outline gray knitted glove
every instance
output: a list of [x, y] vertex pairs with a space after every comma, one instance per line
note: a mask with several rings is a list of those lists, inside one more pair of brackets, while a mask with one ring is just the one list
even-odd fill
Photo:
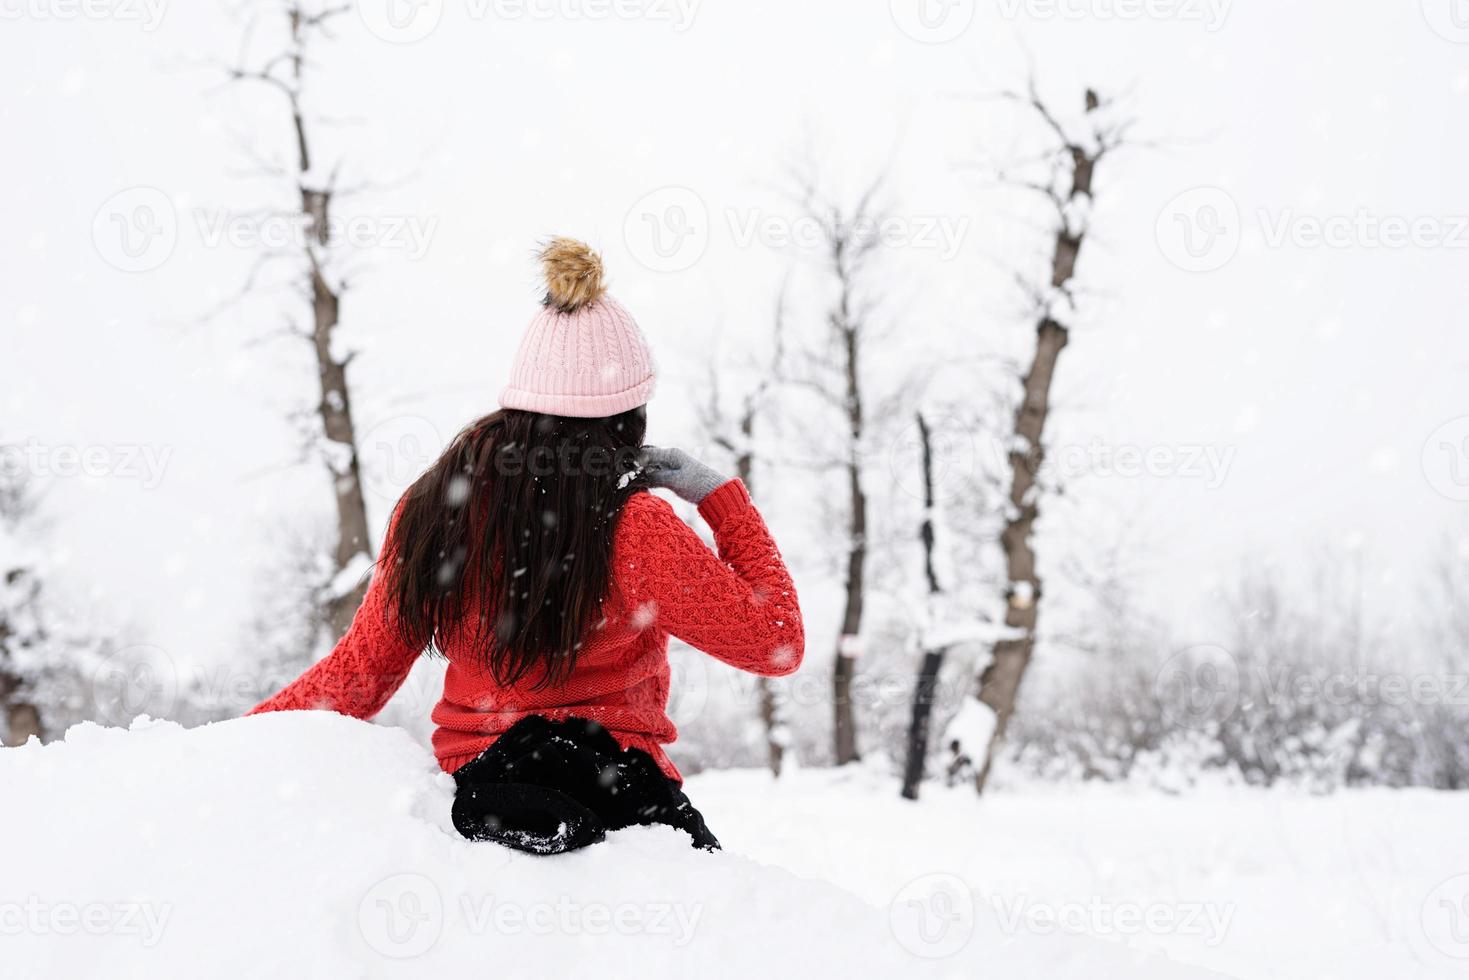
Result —
[[679, 449], [668, 449], [645, 445], [643, 449], [643, 471], [650, 486], [670, 489], [681, 498], [695, 504], [701, 503], [708, 495], [728, 481], [726, 477]]

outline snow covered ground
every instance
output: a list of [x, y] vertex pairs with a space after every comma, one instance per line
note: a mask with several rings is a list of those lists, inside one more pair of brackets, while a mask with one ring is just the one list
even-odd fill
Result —
[[452, 783], [407, 733], [322, 713], [247, 718], [187, 731], [169, 723], [136, 722], [131, 730], [78, 726], [60, 743], [1, 751], [0, 955], [5, 975], [19, 977], [454, 976], [544, 977], [564, 974], [658, 977], [1101, 977], [1462, 977], [1469, 953], [1469, 795], [1372, 792], [1322, 798], [1224, 789], [1178, 798], [1088, 788], [1015, 790], [977, 801], [966, 792], [928, 788], [920, 805], [898, 800], [893, 781], [862, 770], [796, 772], [777, 785], [760, 772], [715, 772], [691, 779], [687, 788], [727, 847], [723, 854], [696, 853], [672, 830], [629, 829], [586, 851], [545, 860], [459, 839], [447, 822]]

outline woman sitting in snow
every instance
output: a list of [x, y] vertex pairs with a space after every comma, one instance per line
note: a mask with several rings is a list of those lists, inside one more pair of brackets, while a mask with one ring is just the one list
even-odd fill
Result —
[[[773, 677], [793, 672], [802, 661], [804, 636], [795, 589], [773, 541], [740, 480], [725, 478], [679, 450], [644, 447], [645, 409], [655, 382], [648, 347], [627, 310], [603, 292], [601, 258], [580, 242], [555, 238], [541, 253], [548, 285], [542, 308], [528, 327], [498, 410], [467, 427], [398, 503], [372, 583], [350, 629], [329, 656], [252, 712], [323, 708], [366, 719], [383, 708], [425, 648], [448, 659], [443, 696], [433, 711], [435, 755], [457, 783], [452, 822], [462, 835], [538, 853], [558, 853], [602, 840], [606, 830], [660, 822], [688, 832], [700, 848], [719, 844], [681, 790], [681, 776], [661, 747], [677, 738], [666, 708], [669, 692], [668, 637], [674, 636], [742, 670]], [[717, 555], [648, 487], [664, 487], [697, 506], [719, 546]]]

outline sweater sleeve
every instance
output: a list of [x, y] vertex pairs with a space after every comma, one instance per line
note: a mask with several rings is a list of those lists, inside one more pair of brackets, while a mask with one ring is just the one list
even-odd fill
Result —
[[327, 657], [319, 661], [281, 691], [252, 709], [249, 714], [287, 710], [328, 710], [363, 719], [376, 715], [404, 682], [421, 650], [404, 643], [392, 625], [384, 576], [375, 571], [367, 592], [347, 632]]
[[764, 522], [752, 503], [742, 481], [730, 480], [706, 498], [698, 509], [713, 531], [719, 554], [712, 553], [666, 502], [650, 495], [636, 495], [625, 509], [619, 529], [618, 566], [634, 616], [739, 669], [766, 676], [785, 676], [799, 668], [804, 652], [804, 631], [794, 583]]

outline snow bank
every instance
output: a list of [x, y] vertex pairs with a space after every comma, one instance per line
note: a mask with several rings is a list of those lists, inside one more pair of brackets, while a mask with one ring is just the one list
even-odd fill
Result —
[[[0, 784], [7, 790], [0, 828], [5, 851], [0, 889], [0, 932], [6, 975], [34, 977], [495, 976], [508, 978], [583, 975], [659, 977], [904, 977], [1190, 978], [1210, 975], [1113, 943], [1077, 935], [1005, 934], [996, 918], [954, 876], [921, 876], [889, 899], [871, 905], [841, 887], [733, 854], [697, 852], [670, 829], [638, 828], [612, 834], [605, 845], [553, 858], [536, 858], [458, 838], [448, 820], [453, 781], [438, 771], [429, 753], [402, 732], [323, 713], [288, 713], [235, 720], [198, 729], [140, 719], [128, 730], [79, 725], [61, 743], [0, 751]], [[839, 857], [852, 865], [871, 860], [885, 842], [870, 839]], [[718, 813], [708, 813], [717, 833], [727, 830]]]
[[1249, 980], [1383, 980], [1465, 980], [1469, 966], [1469, 792], [1373, 789], [1321, 794], [1205, 783], [1180, 796], [1116, 784], [1012, 784], [979, 800], [968, 787], [924, 786], [920, 803], [901, 800], [892, 775], [848, 767], [805, 771], [774, 786], [765, 773], [734, 770], [702, 774], [689, 789], [730, 851], [832, 882], [875, 904], [890, 902], [922, 874], [940, 874], [963, 880], [986, 909], [1026, 933], [1080, 932]]

